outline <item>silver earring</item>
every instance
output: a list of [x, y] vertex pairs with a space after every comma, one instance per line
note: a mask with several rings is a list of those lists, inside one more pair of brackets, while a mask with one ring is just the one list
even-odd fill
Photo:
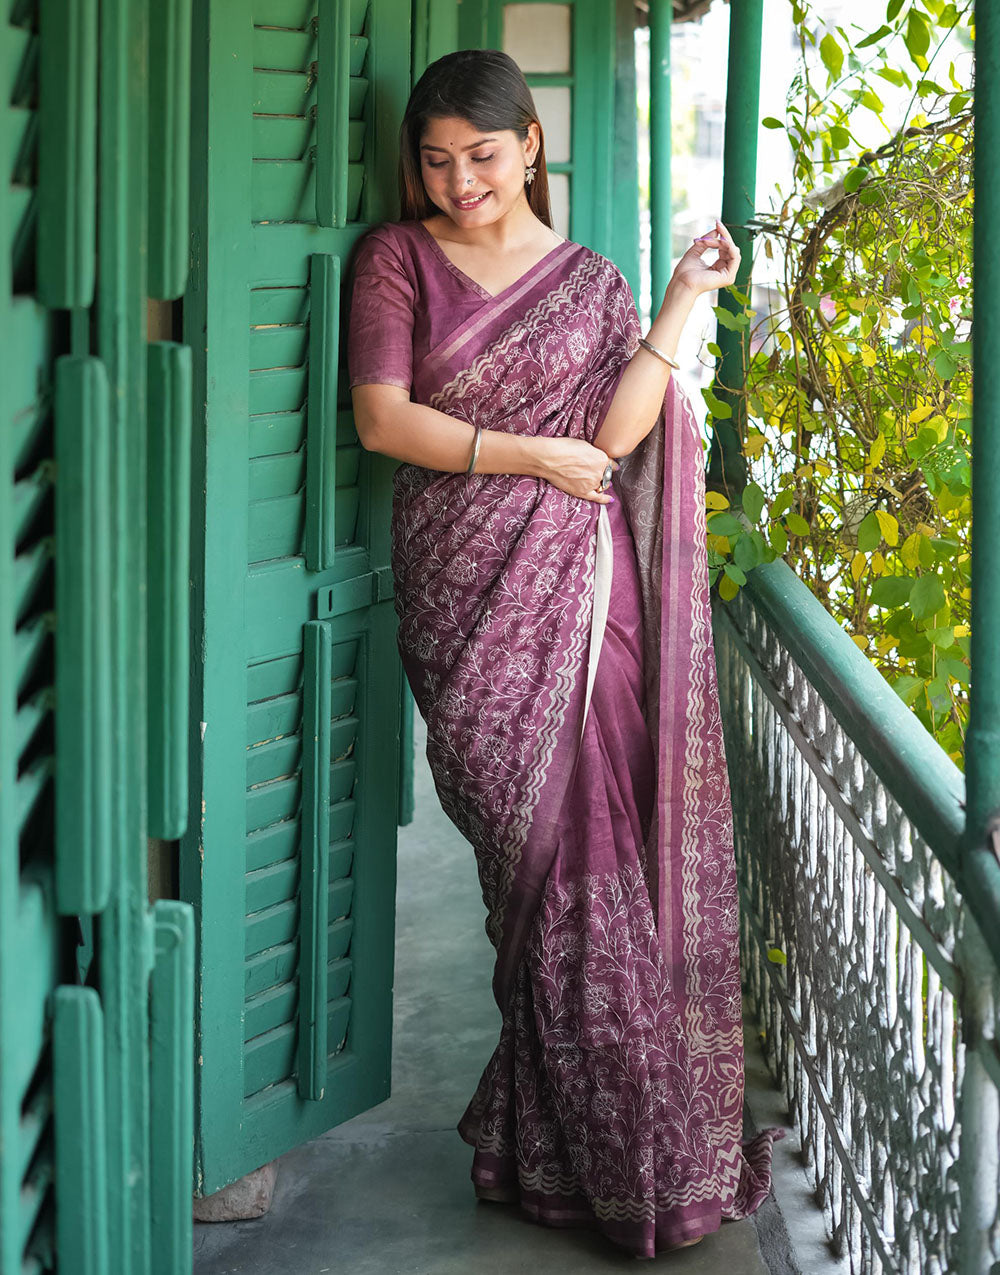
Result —
[[536, 173], [536, 169], [534, 165], [530, 165], [526, 167], [525, 174], [525, 182], [530, 185], [535, 178]]

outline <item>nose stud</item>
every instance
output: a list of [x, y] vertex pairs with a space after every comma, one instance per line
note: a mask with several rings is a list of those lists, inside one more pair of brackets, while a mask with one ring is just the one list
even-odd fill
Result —
[[474, 183], [472, 178], [468, 178], [466, 182], [467, 185], [470, 186]]

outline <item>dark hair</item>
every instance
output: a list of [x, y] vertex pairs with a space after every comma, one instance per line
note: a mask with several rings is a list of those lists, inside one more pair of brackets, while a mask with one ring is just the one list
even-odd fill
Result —
[[425, 219], [440, 211], [427, 196], [421, 174], [420, 143], [429, 119], [458, 117], [484, 132], [512, 129], [523, 142], [527, 136], [530, 122], [539, 125], [539, 148], [534, 161], [536, 178], [524, 188], [530, 209], [545, 224], [552, 227], [543, 133], [529, 87], [519, 67], [509, 55], [495, 49], [476, 49], [451, 52], [428, 66], [412, 90], [399, 131], [399, 189], [402, 220]]

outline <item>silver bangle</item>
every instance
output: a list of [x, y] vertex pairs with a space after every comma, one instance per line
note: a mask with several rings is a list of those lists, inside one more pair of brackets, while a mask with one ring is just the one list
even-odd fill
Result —
[[674, 369], [679, 370], [680, 365], [644, 338], [639, 338], [639, 345], [644, 348]]
[[482, 427], [476, 427], [475, 439], [470, 461], [465, 474], [472, 475], [477, 460], [480, 448], [482, 431]]

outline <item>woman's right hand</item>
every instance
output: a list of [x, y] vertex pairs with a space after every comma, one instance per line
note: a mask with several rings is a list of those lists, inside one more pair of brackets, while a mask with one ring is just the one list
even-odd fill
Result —
[[609, 460], [616, 471], [620, 463], [611, 459], [606, 452], [580, 438], [560, 437], [540, 437], [534, 441], [540, 445], [541, 455], [539, 475], [567, 494], [598, 503], [610, 503], [614, 498], [610, 493], [601, 491], [600, 486], [604, 472]]

